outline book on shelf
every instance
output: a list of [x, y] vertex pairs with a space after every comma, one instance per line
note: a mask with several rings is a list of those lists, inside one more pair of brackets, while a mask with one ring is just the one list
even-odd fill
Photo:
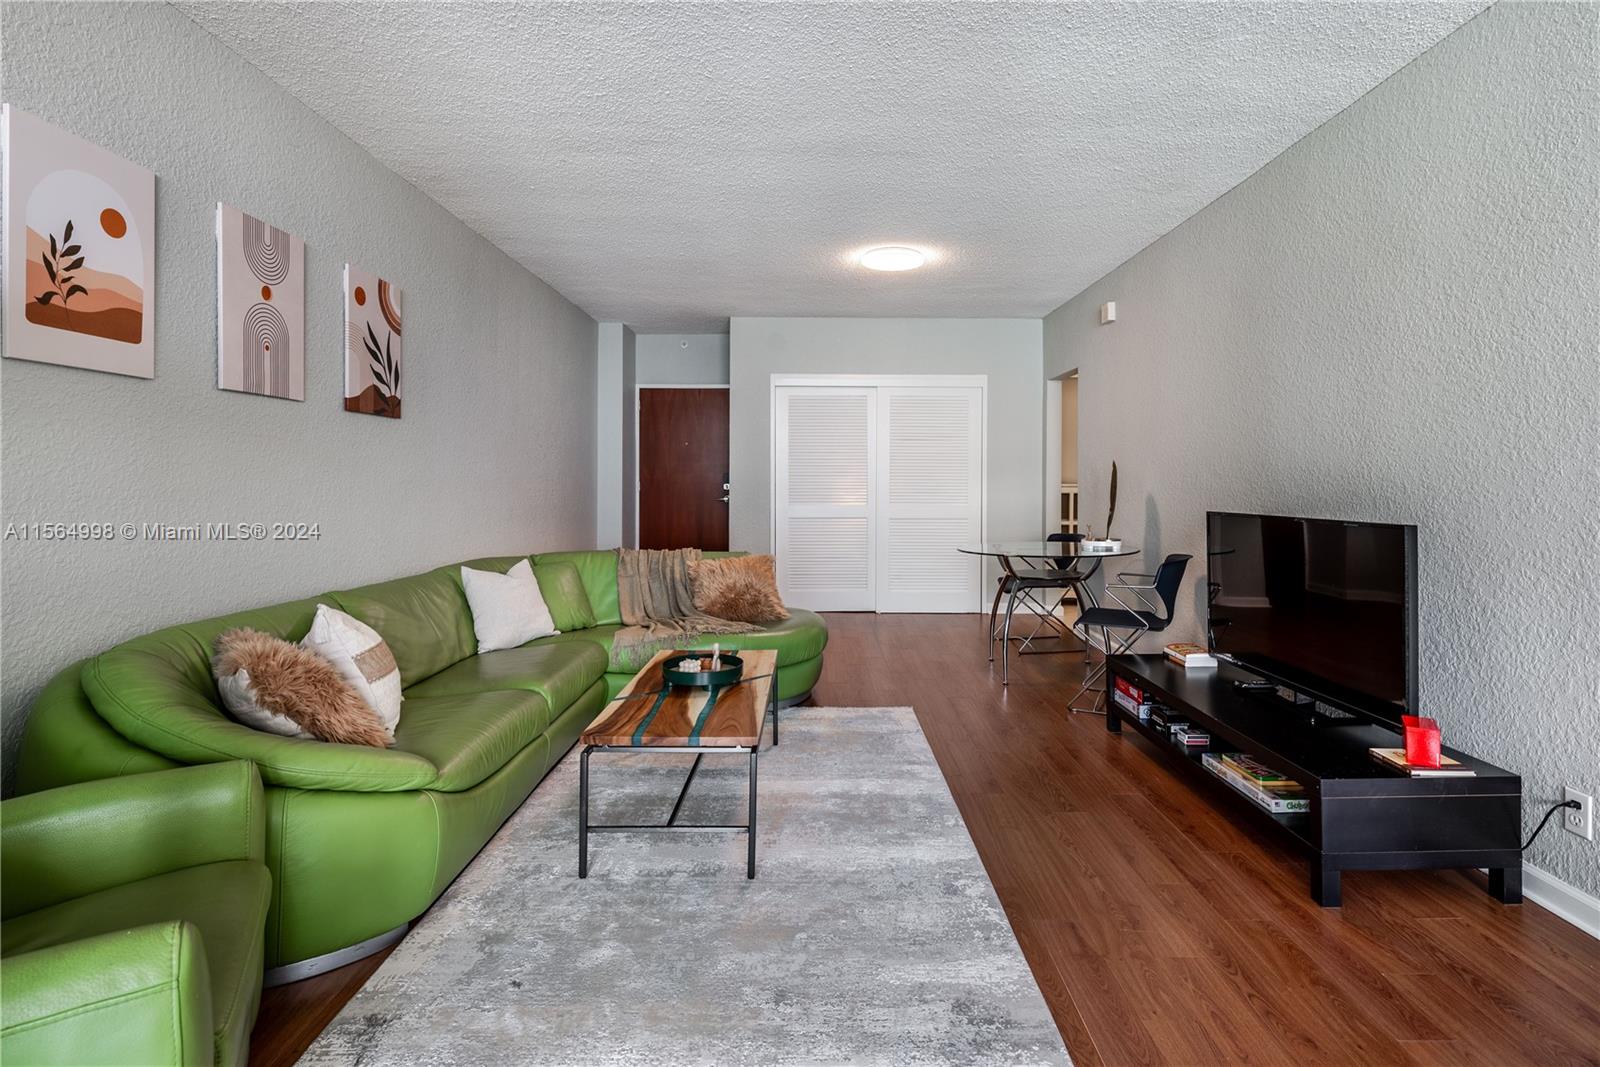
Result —
[[1119, 676], [1113, 678], [1112, 696], [1116, 703], [1127, 710], [1138, 714], [1139, 706], [1146, 703], [1143, 691], [1126, 679]]
[[1201, 754], [1202, 767], [1261, 808], [1273, 814], [1295, 814], [1309, 811], [1311, 801], [1302, 793], [1298, 796], [1261, 787], [1233, 767], [1228, 761], [1241, 755], [1235, 753], [1223, 754], [1209, 752]]
[[1285, 796], [1304, 795], [1304, 787], [1299, 783], [1285, 776], [1258, 760], [1243, 753], [1219, 753], [1219, 760], [1227, 770], [1259, 789]]
[[1189, 643], [1174, 643], [1165, 646], [1165, 653], [1168, 659], [1186, 669], [1215, 668], [1218, 662], [1209, 650], [1199, 644]]
[[1154, 705], [1150, 713], [1148, 724], [1162, 733], [1169, 733], [1178, 728], [1188, 725], [1188, 719], [1184, 714], [1162, 705]]
[[1383, 748], [1375, 747], [1369, 749], [1369, 756], [1380, 765], [1411, 777], [1448, 777], [1475, 776], [1474, 770], [1449, 757], [1440, 755], [1440, 765], [1436, 767], [1419, 767], [1410, 765], [1406, 760], [1404, 748]]

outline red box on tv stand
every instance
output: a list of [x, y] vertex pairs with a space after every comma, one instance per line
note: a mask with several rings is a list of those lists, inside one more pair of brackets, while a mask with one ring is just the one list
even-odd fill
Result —
[[1431, 718], [1408, 715], [1402, 716], [1405, 757], [1408, 765], [1427, 768], [1437, 768], [1441, 766], [1441, 744], [1440, 731], [1436, 721]]

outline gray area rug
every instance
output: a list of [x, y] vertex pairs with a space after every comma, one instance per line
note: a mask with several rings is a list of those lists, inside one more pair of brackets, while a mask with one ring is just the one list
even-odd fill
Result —
[[[956, 1064], [1068, 1064], [1067, 1053], [912, 710], [797, 708], [783, 712], [782, 745], [760, 753], [757, 879], [745, 879], [745, 839], [735, 834], [605, 834], [592, 837], [590, 877], [576, 878], [577, 751], [570, 752], [308, 1051], [302, 1063], [379, 1065]], [[693, 756], [595, 753], [591, 763], [593, 822], [664, 822]], [[744, 823], [747, 756], [706, 756], [679, 819], [685, 822]]]

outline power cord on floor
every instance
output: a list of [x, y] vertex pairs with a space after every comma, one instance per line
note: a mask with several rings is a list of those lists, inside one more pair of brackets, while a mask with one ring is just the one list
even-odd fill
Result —
[[1581, 804], [1574, 800], [1567, 800], [1555, 804], [1547, 811], [1538, 826], [1533, 833], [1521, 847], [1521, 851], [1526, 851], [1542, 831], [1553, 814], [1557, 811], [1564, 808], [1581, 809]]

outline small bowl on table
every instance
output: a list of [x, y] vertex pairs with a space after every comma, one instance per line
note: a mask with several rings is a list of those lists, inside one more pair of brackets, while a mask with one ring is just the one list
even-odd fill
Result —
[[[714, 671], [709, 669], [713, 655], [708, 652], [700, 655], [690, 652], [671, 658], [662, 666], [663, 680], [674, 686], [703, 688], [713, 686], [726, 686], [739, 681], [743, 671], [743, 662], [738, 656], [727, 653], [720, 654], [720, 668]], [[695, 665], [698, 669], [684, 669], [680, 666], [686, 660], [697, 661]]]

